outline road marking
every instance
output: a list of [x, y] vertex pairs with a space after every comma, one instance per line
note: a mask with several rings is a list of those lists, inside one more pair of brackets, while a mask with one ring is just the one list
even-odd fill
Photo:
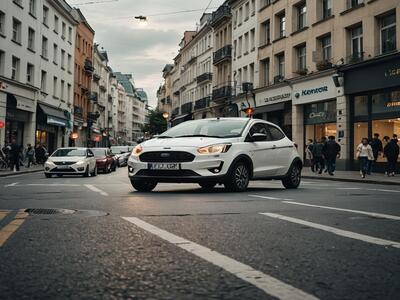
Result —
[[24, 209], [21, 209], [17, 214], [14, 219], [14, 220], [0, 230], [0, 246], [1, 248], [4, 244], [15, 231], [23, 224], [25, 220], [28, 215], [28, 213], [26, 213]]
[[354, 187], [349, 187], [345, 188], [335, 188], [338, 190], [359, 190], [362, 188]]
[[314, 296], [287, 284], [271, 276], [254, 269], [251, 267], [210, 249], [175, 235], [134, 217], [124, 217], [125, 220], [159, 237], [164, 240], [201, 258], [219, 267], [241, 279], [255, 286], [270, 295], [277, 298], [282, 299], [294, 300], [295, 299], [319, 299]]
[[400, 221], [400, 216], [389, 215], [385, 214], [370, 212], [355, 210], [339, 208], [326, 206], [315, 205], [290, 201], [283, 201], [283, 203], [285, 203], [303, 206], [320, 208], [325, 209], [341, 211], [354, 213], [367, 215], [369, 216], [394, 220]]
[[374, 191], [389, 192], [396, 193], [400, 193], [400, 190], [396, 190], [380, 189], [367, 189], [365, 190]]
[[10, 211], [1, 210], [0, 213], [0, 222]]
[[282, 201], [284, 200], [291, 201], [294, 199], [287, 199], [272, 197], [267, 196], [255, 195], [247, 195], [250, 197], [261, 198], [271, 200], [275, 200]]
[[108, 193], [105, 192], [100, 189], [98, 189], [98, 188], [94, 186], [89, 184], [85, 184], [86, 187], [90, 190], [94, 192], [96, 192], [102, 195], [103, 196], [108, 196]]
[[299, 224], [329, 232], [337, 235], [358, 240], [378, 245], [389, 246], [400, 249], [400, 243], [394, 241], [382, 239], [361, 234], [339, 229], [332, 227], [311, 222], [295, 218], [289, 217], [282, 215], [271, 213], [259, 213], [262, 215], [269, 216], [269, 217], [287, 221], [290, 222]]
[[16, 182], [12, 183], [4, 186], [7, 187], [12, 187], [18, 185], [18, 182]]
[[50, 187], [48, 186], [53, 187], [63, 186], [72, 187], [78, 187], [82, 185], [78, 184], [62, 184], [54, 183], [52, 184], [26, 184], [26, 186], [43, 186]]

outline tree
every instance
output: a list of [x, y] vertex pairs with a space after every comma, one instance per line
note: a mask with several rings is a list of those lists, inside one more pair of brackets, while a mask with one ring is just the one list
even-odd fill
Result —
[[144, 125], [144, 132], [148, 132], [152, 135], [156, 135], [161, 133], [167, 130], [167, 122], [163, 117], [163, 112], [162, 112], [157, 109], [155, 110], [151, 110], [148, 115], [149, 119], [149, 124]]

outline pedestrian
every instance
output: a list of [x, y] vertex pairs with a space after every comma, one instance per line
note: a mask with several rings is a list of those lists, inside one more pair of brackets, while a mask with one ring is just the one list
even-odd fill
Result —
[[312, 139], [308, 139], [306, 149], [306, 159], [308, 159], [310, 163], [311, 171], [314, 172], [315, 172], [315, 164], [313, 156], [313, 152], [314, 142]]
[[398, 143], [398, 138], [396, 134], [394, 134], [392, 139], [390, 141], [385, 147], [384, 150], [384, 154], [387, 160], [387, 167], [386, 172], [387, 176], [395, 176], [396, 170], [396, 165], [400, 151]]
[[27, 162], [27, 168], [30, 168], [31, 164], [35, 164], [34, 160], [35, 152], [31, 144], [28, 144], [27, 147], [25, 155]]
[[11, 171], [14, 171], [14, 167], [16, 171], [19, 171], [20, 169], [20, 158], [22, 153], [21, 152], [21, 146], [17, 144], [16, 140], [14, 139], [12, 139], [9, 152], [10, 162], [10, 167]]
[[323, 153], [324, 141], [322, 138], [320, 141], [314, 144], [312, 153], [314, 161], [315, 167], [315, 172], [317, 172], [321, 175], [323, 171], [325, 166], [323, 157]]
[[35, 151], [36, 160], [38, 164], [44, 164], [45, 160], [45, 150], [42, 145], [41, 143], [38, 143], [36, 148]]
[[329, 175], [333, 176], [336, 168], [336, 159], [340, 157], [340, 153], [341, 149], [340, 145], [335, 141], [335, 136], [329, 136], [328, 139], [323, 148], [323, 154], [326, 162], [327, 170], [329, 174]]
[[383, 146], [382, 142], [379, 138], [380, 135], [377, 133], [375, 133], [373, 138], [370, 143], [373, 153], [374, 160], [370, 161], [369, 162], [369, 168], [367, 174], [370, 175], [372, 171], [373, 167], [374, 166], [380, 154], [381, 155], [383, 152]]
[[362, 178], [365, 178], [368, 173], [370, 169], [370, 165], [374, 159], [373, 149], [369, 143], [367, 138], [363, 138], [361, 142], [357, 147], [357, 157], [360, 163], [360, 174]]

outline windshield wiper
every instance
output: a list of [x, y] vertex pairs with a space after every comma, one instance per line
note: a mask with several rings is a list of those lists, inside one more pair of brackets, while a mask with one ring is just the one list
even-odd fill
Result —
[[177, 136], [174, 138], [190, 137], [203, 137], [218, 138], [222, 138], [219, 136], [206, 135], [198, 134], [194, 134], [192, 135], [187, 135]]
[[172, 138], [171, 136], [158, 136], [157, 138], [159, 139], [163, 139]]

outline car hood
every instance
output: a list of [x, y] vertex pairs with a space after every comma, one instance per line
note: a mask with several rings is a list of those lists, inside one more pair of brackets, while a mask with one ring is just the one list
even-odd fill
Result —
[[81, 161], [85, 159], [85, 157], [75, 156], [77, 157], [50, 157], [49, 160], [55, 162], [76, 162]]
[[161, 147], [165, 148], [184, 147], [189, 147], [191, 148], [196, 147], [196, 148], [210, 145], [215, 144], [227, 142], [228, 139], [223, 138], [201, 137], [184, 137], [182, 138], [169, 138], [161, 139], [157, 138], [149, 140], [141, 144], [143, 148], [156, 148]]

